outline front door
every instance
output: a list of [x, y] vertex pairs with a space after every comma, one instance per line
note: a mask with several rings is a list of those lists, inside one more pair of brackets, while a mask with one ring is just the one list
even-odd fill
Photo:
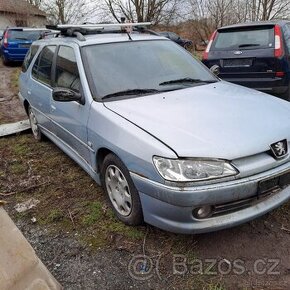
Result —
[[[56, 135], [80, 157], [87, 163], [90, 164], [90, 149], [87, 143], [87, 123], [89, 115], [90, 105], [88, 100], [85, 101], [85, 105], [75, 101], [71, 102], [57, 102], [52, 99], [51, 104], [51, 115]], [[69, 46], [59, 46], [56, 58], [54, 83], [53, 87], [69, 89], [78, 93], [82, 93], [82, 88], [76, 56], [74, 48]]]

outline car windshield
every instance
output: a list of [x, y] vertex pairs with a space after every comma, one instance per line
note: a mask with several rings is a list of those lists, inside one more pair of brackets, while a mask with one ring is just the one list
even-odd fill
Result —
[[17, 40], [30, 40], [34, 41], [38, 39], [39, 39], [41, 31], [42, 30], [9, 30], [8, 34], [8, 38], [10, 41]]
[[274, 48], [274, 27], [258, 27], [254, 28], [248, 27], [246, 28], [239, 28], [223, 30], [220, 30], [212, 46], [211, 50], [217, 50], [215, 51], [224, 50], [236, 50], [251, 49], [270, 48]]
[[97, 98], [114, 97], [119, 96], [123, 93], [132, 97], [138, 95], [174, 90], [180, 89], [191, 86], [202, 85], [219, 80], [213, 75], [201, 63], [196, 60], [187, 52], [171, 41], [161, 40], [153, 41], [133, 41], [120, 43], [93, 45], [83, 47], [83, 52], [87, 62], [86, 70], [89, 75], [90, 86], [91, 85]]

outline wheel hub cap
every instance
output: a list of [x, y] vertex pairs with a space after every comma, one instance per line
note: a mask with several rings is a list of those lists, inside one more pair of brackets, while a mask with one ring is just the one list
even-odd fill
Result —
[[105, 175], [105, 182], [108, 194], [111, 201], [114, 207], [118, 212], [119, 213], [124, 216], [128, 216], [131, 212], [132, 208], [132, 198], [130, 192], [128, 183], [125, 177], [118, 167], [114, 166], [115, 165], [110, 165], [107, 169]]

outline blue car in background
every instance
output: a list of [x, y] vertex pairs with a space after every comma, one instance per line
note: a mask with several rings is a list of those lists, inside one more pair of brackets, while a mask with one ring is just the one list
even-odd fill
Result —
[[237, 24], [220, 28], [215, 31], [211, 37], [203, 56], [203, 63], [212, 70], [218, 66], [219, 76], [224, 80], [255, 89], [278, 96], [286, 100], [290, 101], [290, 21], [282, 20], [273, 20], [269, 21], [265, 21]]
[[41, 34], [45, 29], [33, 28], [10, 27], [5, 29], [1, 42], [1, 54], [2, 60], [4, 65], [8, 65], [9, 63], [17, 61], [22, 62], [33, 41], [39, 39]]

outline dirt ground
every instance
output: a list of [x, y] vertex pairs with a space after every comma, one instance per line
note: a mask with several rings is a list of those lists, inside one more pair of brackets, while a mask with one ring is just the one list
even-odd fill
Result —
[[[39, 256], [65, 289], [207, 289], [213, 290], [232, 289], [290, 289], [290, 202], [276, 210], [256, 220], [234, 228], [213, 233], [198, 235], [179, 235], [168, 233], [147, 225], [133, 228], [124, 225], [115, 219], [106, 202], [102, 189], [94, 183], [90, 177], [54, 145], [49, 141], [39, 143], [34, 140], [29, 133], [0, 139], [0, 199], [7, 201], [6, 209], [32, 245]], [[25, 115], [17, 99], [17, 78], [19, 67], [0, 67], [1, 78], [0, 89], [0, 124], [24, 119]], [[40, 201], [35, 207], [22, 213], [16, 211], [15, 206], [31, 199]]]

